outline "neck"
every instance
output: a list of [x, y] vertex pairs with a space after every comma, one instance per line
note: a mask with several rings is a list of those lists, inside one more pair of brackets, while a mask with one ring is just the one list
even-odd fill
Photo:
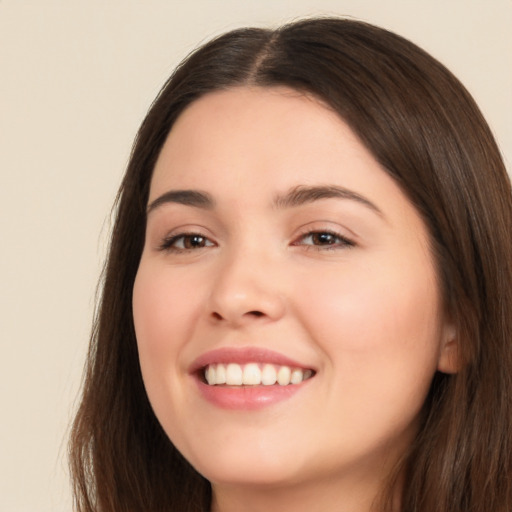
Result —
[[[376, 512], [381, 510], [376, 501], [386, 483], [379, 480], [370, 480], [367, 473], [364, 477], [352, 474], [342, 479], [322, 480], [307, 483], [299, 482], [295, 484], [283, 486], [275, 485], [230, 485], [214, 484], [212, 505], [211, 512], [264, 512], [271, 510], [278, 510], [282, 512]], [[400, 510], [398, 500], [395, 498], [392, 510], [396, 512]], [[395, 497], [399, 496], [399, 492], [394, 492]]]

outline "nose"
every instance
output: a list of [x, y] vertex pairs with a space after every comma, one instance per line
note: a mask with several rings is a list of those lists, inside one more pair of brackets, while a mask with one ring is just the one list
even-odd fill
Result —
[[210, 316], [213, 321], [236, 327], [240, 327], [256, 322], [275, 321], [282, 317], [285, 311], [285, 303], [282, 284], [282, 277], [276, 264], [262, 255], [242, 253], [240, 252], [220, 262], [217, 268], [217, 277], [214, 281], [209, 303]]

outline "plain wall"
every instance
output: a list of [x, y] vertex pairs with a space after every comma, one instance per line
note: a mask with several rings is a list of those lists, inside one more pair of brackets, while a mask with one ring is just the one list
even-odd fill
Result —
[[318, 14], [348, 15], [381, 25], [413, 40], [448, 66], [465, 84], [481, 106], [499, 142], [510, 171], [512, 162], [512, 0], [185, 0], [60, 0], [0, 0], [0, 246], [0, 337], [1, 347], [0, 370], [1, 415], [0, 428], [0, 510], [12, 512], [60, 512], [72, 510], [66, 466], [66, 435], [79, 386], [94, 304], [95, 290], [109, 227], [109, 211], [130, 151], [131, 142], [147, 108], [173, 67], [199, 43], [229, 29], [244, 25], [275, 26], [289, 19]]

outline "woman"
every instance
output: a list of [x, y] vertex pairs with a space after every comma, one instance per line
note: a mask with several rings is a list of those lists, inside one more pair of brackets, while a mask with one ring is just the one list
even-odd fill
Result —
[[512, 509], [511, 408], [512, 351], [512, 245], [509, 234], [512, 218], [510, 183], [492, 135], [473, 100], [458, 81], [438, 62], [402, 37], [360, 22], [340, 19], [310, 19], [275, 30], [247, 29], [230, 32], [193, 53], [166, 83], [140, 129], [118, 198], [118, 209], [88, 363], [82, 401], [73, 429], [70, 454], [79, 511], [198, 511], [281, 510], [444, 512], [507, 512]]

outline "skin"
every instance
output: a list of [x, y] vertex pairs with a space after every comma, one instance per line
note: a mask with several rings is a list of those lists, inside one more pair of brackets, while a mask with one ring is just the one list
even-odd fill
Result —
[[[367, 512], [393, 465], [408, 446], [417, 429], [418, 417], [435, 371], [456, 371], [452, 363], [455, 338], [452, 326], [445, 318], [426, 228], [415, 208], [342, 120], [318, 101], [284, 88], [239, 88], [207, 95], [193, 103], [177, 120], [160, 154], [151, 183], [146, 241], [133, 292], [134, 317], [143, 377], [153, 409], [169, 438], [198, 471], [212, 482], [214, 512], [279, 510]], [[227, 347], [256, 347], [274, 350], [316, 370], [315, 376], [289, 399], [251, 411], [222, 409], [204, 399], [189, 368], [197, 357], [211, 350]], [[276, 204], [275, 198], [300, 187], [341, 186], [360, 198], [329, 197], [294, 205]], [[171, 190], [196, 190], [208, 193], [216, 203], [210, 208], [157, 200]], [[180, 233], [196, 233], [201, 237], [197, 246], [191, 245], [191, 238], [179, 238]]]

